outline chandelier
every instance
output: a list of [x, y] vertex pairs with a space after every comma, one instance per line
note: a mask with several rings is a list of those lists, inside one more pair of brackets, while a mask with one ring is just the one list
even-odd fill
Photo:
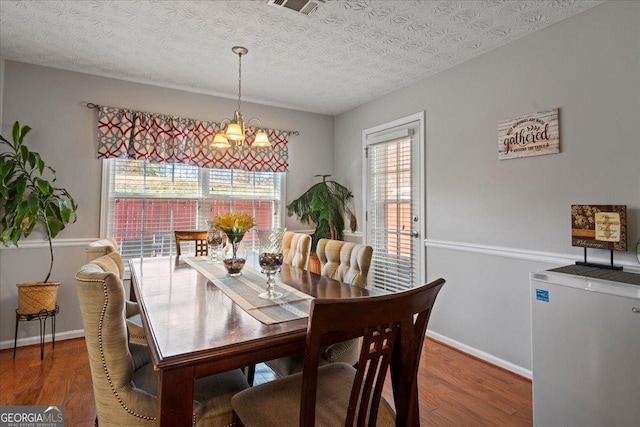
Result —
[[[231, 51], [238, 55], [239, 60], [238, 85], [238, 106], [233, 116], [233, 119], [223, 119], [220, 124], [221, 131], [216, 134], [211, 145], [216, 148], [230, 148], [233, 141], [237, 147], [241, 147], [246, 138], [245, 131], [245, 124], [241, 111], [241, 58], [248, 53], [248, 49], [241, 46], [234, 46]], [[246, 123], [248, 125], [254, 120], [260, 125], [256, 133], [252, 145], [254, 147], [271, 147], [268, 137], [259, 119], [255, 118], [251, 118]], [[227, 123], [226, 130], [223, 126]]]

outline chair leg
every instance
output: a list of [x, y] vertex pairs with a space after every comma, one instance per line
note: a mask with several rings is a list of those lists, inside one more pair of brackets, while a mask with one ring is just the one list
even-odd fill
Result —
[[254, 383], [256, 366], [257, 365], [253, 364], [244, 368], [243, 369], [243, 370], [247, 378], [248, 384], [252, 387]]

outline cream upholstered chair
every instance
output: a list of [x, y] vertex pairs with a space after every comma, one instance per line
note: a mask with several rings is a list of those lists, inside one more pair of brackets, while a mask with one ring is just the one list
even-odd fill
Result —
[[85, 249], [87, 263], [95, 259], [112, 252], [118, 252], [118, 248], [117, 243], [113, 238], [108, 237], [106, 238], [97, 240], [88, 244]]
[[326, 239], [319, 239], [316, 252], [321, 264], [321, 275], [345, 282], [355, 286], [366, 287], [368, 274], [373, 250], [371, 246], [341, 241]]
[[[153, 368], [148, 347], [128, 342], [124, 313], [125, 309], [125, 292], [118, 273], [117, 253], [111, 253], [82, 266], [76, 274], [77, 287], [92, 378], [95, 402], [100, 426], [157, 426], [158, 401], [156, 397], [158, 380], [158, 374]], [[243, 373], [239, 369], [197, 380], [195, 385], [194, 424], [198, 426], [231, 426], [234, 420], [229, 401], [233, 395], [249, 386]]]
[[[116, 241], [111, 238], [106, 238], [93, 242], [89, 243], [85, 249], [87, 262], [90, 262], [108, 254], [114, 253], [118, 256], [112, 256], [113, 261], [117, 266], [117, 271], [114, 271], [122, 281], [124, 276], [124, 265], [121, 257], [118, 251]], [[146, 337], [142, 323], [138, 303], [130, 301], [125, 301], [126, 320], [130, 341], [147, 345]]]
[[285, 232], [283, 239], [283, 254], [284, 256], [283, 263], [307, 270], [308, 266], [311, 246], [311, 236], [307, 234], [291, 232]]
[[[331, 427], [346, 426], [412, 426], [420, 424], [417, 378], [426, 329], [436, 298], [445, 281], [438, 279], [429, 284], [401, 292], [378, 296], [343, 299], [318, 299], [312, 300], [307, 331], [304, 367], [302, 372], [262, 384], [243, 391], [232, 397], [232, 407], [244, 427], [276, 426], [280, 427], [315, 426]], [[319, 358], [323, 344], [341, 340], [343, 336], [362, 337], [363, 343], [356, 368], [345, 363], [334, 363], [319, 367]], [[382, 395], [386, 375], [390, 370], [393, 381], [395, 411]]]
[[[348, 242], [326, 239], [319, 239], [316, 251], [321, 264], [321, 275], [345, 282], [355, 286], [366, 287], [366, 280], [371, 262], [373, 247]], [[359, 340], [353, 339], [327, 346], [323, 350], [322, 356], [319, 360], [321, 365], [339, 362], [343, 362], [353, 366], [357, 362], [359, 349]], [[278, 376], [285, 376], [302, 371], [304, 356], [302, 352], [265, 362]]]

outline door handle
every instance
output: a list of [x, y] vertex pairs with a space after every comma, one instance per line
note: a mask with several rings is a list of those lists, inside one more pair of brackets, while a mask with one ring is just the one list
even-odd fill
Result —
[[419, 235], [418, 231], [413, 230], [410, 234], [411, 234], [411, 236], [415, 238], [419, 237]]

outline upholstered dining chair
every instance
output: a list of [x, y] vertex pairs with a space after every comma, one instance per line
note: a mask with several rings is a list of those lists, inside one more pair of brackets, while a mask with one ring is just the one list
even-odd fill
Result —
[[193, 242], [195, 246], [195, 256], [203, 256], [208, 254], [207, 231], [197, 230], [175, 230], [174, 234], [176, 246], [176, 253], [178, 257], [181, 256], [181, 242]]
[[[303, 372], [265, 383], [243, 391], [232, 397], [232, 407], [244, 427], [265, 426], [306, 426], [350, 426], [356, 425], [383, 426], [419, 426], [417, 374], [428, 321], [437, 296], [445, 281], [438, 279], [428, 284], [402, 292], [377, 296], [343, 299], [317, 299], [312, 301], [308, 325]], [[344, 363], [335, 363], [319, 367], [322, 346], [326, 343], [340, 341], [345, 337], [362, 337], [363, 343], [356, 368]], [[395, 409], [381, 396], [386, 375], [391, 370]]]
[[312, 240], [310, 235], [302, 233], [289, 232], [285, 232], [283, 239], [283, 257], [284, 255], [283, 263], [307, 270], [308, 266]]
[[[82, 266], [76, 274], [78, 293], [90, 366], [99, 426], [157, 426], [158, 401], [156, 397], [158, 376], [151, 363], [148, 347], [128, 342], [124, 315], [125, 307], [125, 291], [117, 271], [118, 267], [114, 256], [118, 253], [111, 253]], [[196, 380], [193, 420], [196, 426], [230, 426], [234, 421], [230, 400], [233, 395], [249, 386], [243, 373], [239, 369]]]
[[345, 282], [355, 286], [366, 287], [368, 274], [373, 250], [371, 246], [329, 239], [319, 239], [316, 251], [321, 265], [321, 275]]
[[112, 252], [118, 252], [118, 248], [116, 240], [110, 237], [108, 237], [89, 243], [85, 249], [87, 263], [95, 259]]
[[[348, 242], [326, 239], [319, 239], [316, 252], [321, 264], [321, 275], [345, 282], [355, 286], [366, 287], [366, 281], [371, 261], [373, 249], [369, 246]], [[359, 339], [351, 339], [325, 347], [319, 360], [321, 365], [338, 362], [342, 362], [353, 365], [357, 362], [359, 347]], [[299, 353], [264, 362], [264, 363], [280, 377], [301, 371], [303, 366], [303, 354]]]
[[[113, 268], [110, 271], [117, 275], [122, 281], [124, 277], [124, 263], [118, 250], [116, 241], [112, 238], [104, 238], [88, 244], [85, 250], [86, 256], [86, 261], [90, 262], [108, 254], [116, 254], [111, 256], [113, 263], [109, 265]], [[130, 341], [146, 345], [147, 343], [138, 304], [132, 301], [125, 301], [125, 306], [126, 322]], [[133, 292], [132, 288], [129, 292]]]

